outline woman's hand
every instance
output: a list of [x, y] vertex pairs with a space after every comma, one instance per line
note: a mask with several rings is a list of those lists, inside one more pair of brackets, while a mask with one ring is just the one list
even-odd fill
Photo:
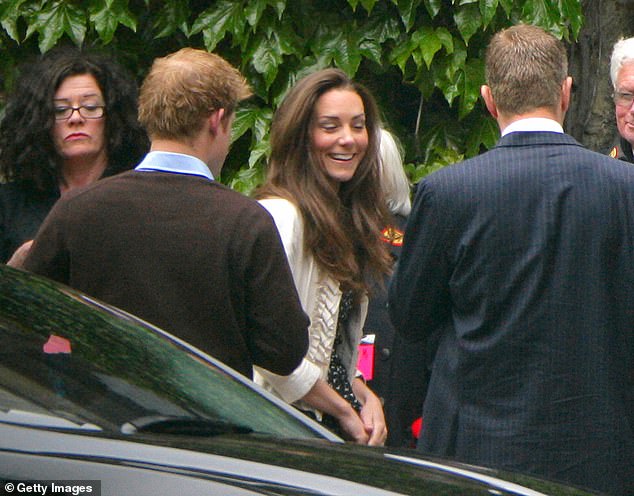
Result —
[[349, 439], [359, 444], [368, 444], [370, 440], [370, 434], [363, 420], [347, 401], [341, 396], [324, 380], [318, 380], [315, 384], [302, 400], [314, 408], [330, 415], [336, 418], [342, 430]]
[[358, 444], [369, 444], [370, 440], [370, 436], [364, 423], [358, 413], [349, 405], [349, 409], [345, 413], [338, 417], [336, 417], [343, 432], [347, 434], [351, 440]]
[[380, 446], [384, 445], [387, 437], [387, 428], [380, 399], [371, 391], [362, 379], [356, 378], [352, 384], [353, 391], [363, 406], [360, 413], [361, 420], [363, 421], [364, 427], [369, 437], [368, 445], [373, 446]]

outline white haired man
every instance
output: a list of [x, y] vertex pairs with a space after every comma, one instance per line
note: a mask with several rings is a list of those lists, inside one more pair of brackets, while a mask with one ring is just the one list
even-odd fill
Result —
[[613, 87], [613, 95], [615, 106], [615, 113], [618, 135], [614, 144], [609, 153], [611, 157], [634, 163], [634, 156], [632, 148], [634, 140], [634, 37], [618, 40], [614, 45], [611, 58], [610, 75]]

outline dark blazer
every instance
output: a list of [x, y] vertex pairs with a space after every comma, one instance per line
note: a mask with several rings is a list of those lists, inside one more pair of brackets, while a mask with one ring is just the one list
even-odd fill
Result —
[[[387, 295], [389, 276], [381, 283], [374, 285], [370, 294], [368, 311], [364, 326], [364, 334], [375, 334], [373, 378], [366, 383], [378, 395], [382, 402], [388, 430], [386, 445], [398, 447], [412, 447], [416, 444], [411, 428], [412, 423], [420, 416], [428, 378], [428, 370], [426, 362], [420, 359], [419, 347], [406, 342], [395, 332], [388, 314]], [[395, 215], [392, 224], [383, 230], [380, 238], [389, 245], [393, 260], [397, 261], [402, 247], [406, 216]]]
[[16, 182], [0, 184], [0, 263], [6, 263], [17, 249], [25, 242], [34, 238], [40, 225], [60, 195], [58, 190], [45, 193], [39, 193]]
[[60, 281], [125, 310], [161, 327], [216, 357], [248, 377], [252, 377], [252, 365], [256, 364], [281, 375], [288, 375], [300, 363], [306, 351], [308, 318], [302, 310], [278, 232], [269, 214], [256, 202], [213, 181], [194, 175], [130, 171], [97, 182], [82, 191], [69, 193], [56, 203], [40, 229], [25, 264], [26, 269]]
[[631, 144], [624, 138], [618, 135], [615, 141], [613, 146], [608, 153], [610, 157], [619, 159], [630, 163], [634, 163], [634, 156]]
[[492, 151], [434, 173], [420, 184], [405, 234], [405, 242], [390, 292], [391, 317], [396, 329], [408, 338], [438, 337], [438, 346], [423, 412], [424, 423], [419, 448], [423, 452], [453, 457], [466, 462], [527, 472], [621, 495], [634, 493], [634, 168], [629, 164], [586, 150], [568, 135], [546, 132], [525, 132], [506, 135]]

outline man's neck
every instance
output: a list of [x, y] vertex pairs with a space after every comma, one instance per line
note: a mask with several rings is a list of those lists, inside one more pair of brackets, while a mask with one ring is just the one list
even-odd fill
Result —
[[196, 148], [195, 145], [173, 140], [165, 139], [154, 139], [152, 141], [150, 151], [163, 152], [178, 153], [193, 156], [205, 162], [204, 158]]
[[557, 115], [552, 111], [548, 109], [536, 109], [536, 110], [522, 114], [516, 115], [507, 115], [500, 113], [497, 120], [499, 126], [502, 131], [514, 122], [530, 118], [541, 118], [553, 120], [563, 126], [563, 115]]

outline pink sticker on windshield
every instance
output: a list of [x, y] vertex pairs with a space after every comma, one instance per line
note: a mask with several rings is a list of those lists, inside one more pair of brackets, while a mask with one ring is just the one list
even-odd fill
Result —
[[51, 335], [48, 340], [43, 347], [43, 352], [49, 354], [55, 354], [62, 353], [71, 354], [71, 344], [69, 340], [65, 338], [55, 335]]

